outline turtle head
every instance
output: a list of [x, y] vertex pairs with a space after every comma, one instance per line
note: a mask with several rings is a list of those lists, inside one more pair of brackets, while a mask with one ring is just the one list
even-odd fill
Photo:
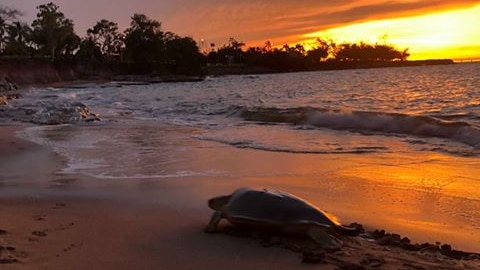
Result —
[[222, 196], [211, 198], [213, 199], [208, 200], [208, 207], [216, 211], [221, 211], [223, 208], [229, 201], [231, 197], [231, 195], [225, 195], [227, 196]]

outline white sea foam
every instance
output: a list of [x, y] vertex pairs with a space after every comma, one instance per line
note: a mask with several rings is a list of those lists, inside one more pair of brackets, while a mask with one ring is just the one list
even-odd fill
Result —
[[197, 177], [216, 176], [224, 175], [225, 172], [214, 170], [208, 170], [206, 171], [178, 171], [170, 173], [160, 174], [114, 174], [107, 172], [98, 173], [98, 174], [88, 172], [84, 173], [84, 174], [94, 178], [101, 179], [111, 180], [132, 179], [144, 180], [153, 179], [179, 178]]
[[[105, 137], [83, 136], [70, 131], [74, 127], [71, 125], [56, 125], [54, 126], [37, 126], [29, 127], [17, 132], [17, 136], [41, 145], [49, 147], [55, 152], [65, 158], [66, 166], [59, 171], [59, 173], [75, 173], [87, 169], [94, 169], [104, 167], [105, 163], [103, 158], [99, 156], [95, 157], [82, 158], [79, 154], [82, 150], [95, 148], [97, 143], [105, 139]], [[63, 133], [67, 136], [65, 139], [58, 139], [63, 137], [58, 135]]]
[[245, 120], [272, 123], [285, 123], [299, 125], [308, 125], [317, 127], [334, 129], [339, 130], [346, 130], [363, 133], [390, 134], [399, 134], [423, 137], [430, 137], [443, 138], [467, 144], [476, 148], [480, 148], [480, 129], [476, 128], [465, 122], [446, 121], [423, 115], [413, 115], [394, 113], [371, 112], [365, 111], [330, 111], [321, 109], [306, 107], [282, 109], [271, 108], [245, 109], [240, 114]]

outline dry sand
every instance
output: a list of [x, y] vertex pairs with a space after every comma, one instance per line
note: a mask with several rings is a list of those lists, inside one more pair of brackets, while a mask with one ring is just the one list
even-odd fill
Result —
[[[345, 246], [339, 251], [325, 254], [323, 261], [313, 264], [302, 264], [301, 253], [291, 247], [312, 247], [312, 243], [304, 239], [279, 238], [266, 244], [265, 240], [253, 233], [237, 237], [229, 233], [207, 234], [203, 232], [212, 212], [206, 206], [206, 199], [232, 190], [240, 184], [236, 179], [219, 180], [210, 178], [167, 179], [160, 181], [140, 181], [132, 183], [99, 182], [79, 175], [63, 175], [54, 173], [63, 166], [62, 159], [45, 148], [14, 137], [14, 132], [19, 128], [2, 126], [0, 130], [0, 240], [0, 269], [299, 269], [303, 268], [316, 269], [480, 269], [480, 260], [456, 260], [443, 255], [432, 247], [417, 251], [408, 251], [395, 246], [384, 245], [359, 237], [344, 238]], [[270, 179], [243, 179], [241, 184], [256, 187], [268, 185]], [[275, 187], [288, 187], [289, 178], [276, 179]], [[298, 185], [309, 185], [305, 180]], [[335, 207], [332, 212], [336, 213], [339, 207]], [[353, 213], [350, 217], [359, 217]], [[317, 250], [313, 255], [321, 254]], [[289, 188], [295, 190], [291, 183]]]

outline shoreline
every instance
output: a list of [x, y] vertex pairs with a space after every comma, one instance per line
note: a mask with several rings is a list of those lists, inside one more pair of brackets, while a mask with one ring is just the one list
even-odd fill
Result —
[[[229, 191], [240, 185], [289, 187], [294, 190], [300, 185], [310, 186], [315, 183], [305, 181], [292, 184], [290, 177], [257, 179], [232, 179], [224, 181], [210, 177], [167, 179], [160, 181], [133, 181], [124, 182], [108, 181], [100, 182], [82, 175], [56, 173], [64, 166], [63, 159], [49, 149], [13, 136], [25, 126], [18, 125], [10, 126], [0, 125], [0, 149], [9, 155], [0, 156], [0, 231], [0, 261], [5, 269], [43, 268], [64, 269], [67, 264], [72, 269], [130, 269], [134, 268], [149, 269], [157, 268], [176, 269], [210, 269], [218, 267], [233, 269], [269, 268], [282, 269], [294, 269], [301, 265], [301, 254], [275, 245], [264, 248], [261, 241], [250, 235], [241, 238], [220, 233], [211, 235], [203, 232], [212, 212], [206, 205], [206, 199]], [[422, 267], [426, 269], [459, 269], [480, 267], [480, 260], [457, 260], [446, 257], [433, 247], [421, 251], [408, 251], [404, 249], [356, 238], [345, 241], [345, 246], [338, 252], [325, 254], [325, 259], [315, 265], [319, 269], [332, 269], [350, 264], [362, 266], [366, 269], [377, 267]], [[339, 210], [331, 206], [332, 212], [344, 216]], [[41, 164], [32, 167], [32, 158]], [[287, 239], [285, 243], [298, 243]]]
[[352, 70], [372, 69], [381, 68], [420, 67], [421, 66], [452, 65], [459, 64], [450, 59], [430, 59], [428, 60], [388, 61], [384, 62], [380, 61], [376, 62], [374, 61], [370, 62], [354, 61], [353, 62], [329, 61], [319, 63], [317, 67], [309, 69], [285, 70], [286, 71], [275, 70], [259, 66], [250, 66], [242, 64], [222, 65], [217, 65], [207, 66], [206, 76], [213, 76], [236, 75], [250, 75], [275, 74], [305, 72], [331, 71]]
[[403, 61], [379, 62], [323, 62], [313, 69], [298, 69], [281, 71], [259, 66], [249, 66], [240, 64], [232, 65], [220, 65], [206, 66], [203, 74], [194, 75], [164, 74], [157, 75], [147, 74], [140, 75], [126, 74], [114, 74], [110, 67], [106, 66], [99, 66], [91, 67], [93, 71], [87, 68], [77, 64], [54, 64], [47, 59], [35, 58], [11, 58], [5, 59], [5, 63], [0, 64], [0, 80], [6, 80], [23, 88], [34, 87], [42, 87], [72, 85], [85, 82], [96, 83], [110, 81], [116, 81], [154, 83], [187, 82], [196, 82], [204, 80], [208, 76], [239, 75], [251, 75], [322, 71], [330, 71], [354, 69], [386, 68], [407, 67], [413, 67], [429, 65], [446, 65], [459, 64], [450, 59], [409, 60]]

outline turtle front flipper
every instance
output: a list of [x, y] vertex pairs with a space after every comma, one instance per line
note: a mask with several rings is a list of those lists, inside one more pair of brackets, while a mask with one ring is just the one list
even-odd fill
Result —
[[343, 242], [339, 239], [327, 233], [323, 228], [317, 227], [312, 227], [308, 230], [307, 234], [323, 249], [336, 250], [340, 249], [343, 244]]
[[217, 230], [218, 225], [222, 218], [222, 212], [218, 211], [215, 211], [212, 216], [210, 221], [206, 229], [205, 228], [205, 232], [210, 233], [216, 232]]

